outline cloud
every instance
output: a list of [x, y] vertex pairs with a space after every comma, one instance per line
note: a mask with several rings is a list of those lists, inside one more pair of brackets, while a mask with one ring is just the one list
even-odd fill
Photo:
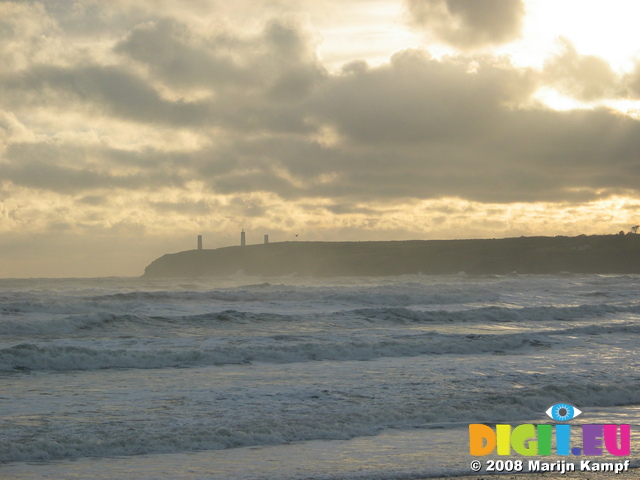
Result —
[[206, 36], [194, 34], [188, 26], [173, 19], [165, 18], [158, 21], [145, 23], [135, 28], [115, 46], [115, 51], [132, 59], [149, 68], [155, 79], [175, 87], [198, 87], [206, 89], [215, 94], [228, 94], [241, 89], [244, 95], [259, 92], [267, 92], [270, 99], [278, 101], [295, 100], [308, 93], [315, 83], [322, 80], [327, 73], [318, 58], [311, 38], [296, 21], [287, 19], [273, 20], [258, 35], [245, 35], [228, 30], [217, 30]]
[[162, 98], [156, 90], [141, 78], [119, 66], [82, 65], [63, 67], [44, 65], [35, 65], [28, 69], [12, 74], [4, 75], [2, 79], [3, 90], [9, 92], [8, 99], [9, 104], [29, 103], [34, 106], [44, 100], [51, 106], [68, 109], [70, 103], [78, 108], [89, 107], [94, 114], [110, 115], [141, 122], [188, 126], [214, 121], [211, 106], [206, 102], [185, 102], [180, 100], [172, 101]]
[[148, 66], [154, 75], [174, 86], [191, 86], [218, 87], [223, 85], [248, 87], [253, 81], [253, 77], [239, 64], [230, 51], [233, 47], [233, 39], [218, 38], [206, 43], [191, 32], [188, 26], [170, 18], [164, 18], [155, 22], [147, 22], [137, 26], [128, 33], [124, 39], [116, 44], [115, 51]]
[[172, 201], [156, 201], [150, 202], [150, 206], [159, 212], [165, 214], [174, 214], [176, 213], [186, 215], [208, 215], [214, 212], [216, 208], [221, 206], [216, 202], [208, 202], [204, 200], [193, 201], [188, 199], [182, 199], [184, 200]]
[[[153, 154], [149, 152], [125, 153], [112, 149], [69, 144], [57, 144], [50, 142], [30, 142], [26, 143], [13, 143], [7, 147], [3, 159], [3, 180], [26, 187], [56, 192], [67, 195], [104, 189], [112, 189], [145, 190], [168, 186], [182, 185], [184, 181], [176, 167], [182, 157], [159, 152]], [[131, 160], [124, 169], [122, 161], [125, 157]], [[153, 161], [149, 162], [148, 155], [153, 155]], [[89, 199], [94, 198], [88, 194]]]
[[[280, 23], [270, 23], [260, 35], [274, 57], [281, 57], [282, 66], [248, 84], [245, 96], [242, 83], [234, 83], [227, 97], [188, 102], [165, 99], [144, 75], [125, 71], [123, 66], [80, 65], [73, 67], [35, 66], [4, 81], [5, 90], [31, 93], [33, 106], [38, 98], [71, 102], [102, 114], [146, 125], [165, 124], [201, 133], [209, 141], [189, 151], [171, 151], [147, 146], [123, 149], [101, 143], [74, 144], [74, 137], [12, 142], [5, 146], [5, 180], [27, 187], [100, 198], [105, 188], [147, 191], [169, 187], [184, 188], [191, 182], [205, 182], [211, 194], [240, 198], [254, 194], [272, 194], [288, 201], [331, 199], [339, 211], [356, 211], [358, 204], [385, 199], [391, 203], [452, 196], [482, 202], [588, 201], [616, 193], [637, 191], [638, 180], [634, 154], [640, 146], [640, 122], [603, 110], [560, 112], [531, 106], [531, 97], [541, 83], [539, 74], [488, 56], [453, 56], [437, 60], [420, 50], [407, 50], [394, 55], [388, 63], [379, 66], [351, 65], [335, 75], [324, 72], [294, 98], [273, 98], [273, 80], [282, 78], [281, 72], [315, 63], [303, 33]], [[190, 198], [184, 202], [154, 202], [155, 210], [202, 212], [202, 199]], [[162, 61], [148, 64], [163, 83], [179, 82]], [[265, 211], [259, 202], [242, 206], [234, 201], [240, 215], [259, 216]], [[163, 32], [175, 43], [175, 26], [153, 23], [154, 33]], [[318, 137], [324, 131], [334, 132], [335, 140], [326, 144]], [[206, 86], [205, 78], [194, 76], [196, 80]], [[207, 87], [216, 92], [215, 80]]]
[[464, 49], [469, 49], [511, 42], [520, 36], [525, 10], [524, 1], [518, 0], [405, 0], [412, 23], [420, 28], [425, 30], [440, 40], [453, 46]]
[[385, 198], [395, 201], [410, 198], [433, 198], [452, 196], [487, 202], [586, 201], [617, 192], [637, 191], [638, 179], [633, 152], [640, 146], [640, 122], [607, 110], [559, 112], [541, 108], [522, 107], [538, 86], [536, 75], [531, 72], [477, 58], [472, 71], [463, 58], [450, 58], [438, 61], [418, 52], [408, 51], [394, 57], [388, 65], [365, 69], [351, 69], [328, 80], [310, 102], [309, 111], [316, 122], [332, 127], [344, 140], [328, 148], [309, 142], [261, 140], [249, 151], [274, 152], [268, 165], [278, 163], [299, 182], [289, 181], [276, 171], [261, 167], [238, 178], [237, 172], [229, 184], [223, 175], [219, 181], [228, 185], [242, 185], [242, 190], [269, 188], [287, 198], [306, 196], [363, 201]]
[[640, 97], [640, 60], [634, 60], [632, 70], [624, 72], [615, 71], [608, 62], [598, 56], [580, 54], [572, 43], [562, 37], [559, 41], [560, 52], [548, 59], [544, 64], [540, 77], [541, 86], [556, 90], [562, 95], [583, 102], [595, 103], [604, 100], [628, 100], [637, 101]]
[[48, 15], [44, 6], [40, 3], [2, 1], [0, 5], [0, 58], [4, 72], [16, 68], [22, 68], [30, 62], [53, 58], [58, 60], [60, 53], [60, 45], [56, 38], [60, 32], [55, 20]]
[[114, 46], [114, 52], [120, 55], [120, 62], [103, 64], [79, 56], [76, 63], [65, 65], [33, 63], [24, 68], [0, 73], [0, 90], [3, 94], [5, 107], [17, 111], [36, 108], [44, 103], [50, 109], [56, 108], [67, 113], [71, 110], [83, 115], [110, 117], [150, 125], [163, 125], [192, 130], [207, 129], [212, 127], [244, 132], [253, 131], [294, 132], [303, 133], [311, 130], [299, 105], [328, 75], [318, 58], [311, 38], [296, 21], [284, 19], [269, 22], [260, 33], [249, 35], [228, 31], [219, 31], [207, 36], [193, 33], [188, 26], [175, 20], [166, 18], [138, 25]]
[[[395, 55], [388, 64], [374, 69], [349, 71], [325, 84], [318, 95], [316, 107], [322, 117], [336, 123], [340, 131], [362, 142], [384, 143], [389, 142], [398, 143], [455, 140], [461, 140], [484, 134], [491, 128], [491, 119], [503, 109], [528, 99], [536, 85], [532, 72], [503, 66], [480, 60], [482, 64], [464, 57], [450, 58], [440, 61], [430, 58], [424, 51], [409, 50]], [[473, 63], [474, 73], [468, 71]]]
[[640, 60], [635, 60], [632, 70], [622, 75], [621, 84], [621, 90], [623, 93], [623, 98], [627, 98], [636, 100], [640, 99]]
[[615, 98], [621, 96], [619, 77], [605, 60], [593, 55], [580, 55], [572, 44], [567, 39], [560, 39], [562, 52], [548, 60], [544, 66], [544, 80], [545, 84], [553, 87], [562, 93], [576, 99], [587, 102], [607, 98]]

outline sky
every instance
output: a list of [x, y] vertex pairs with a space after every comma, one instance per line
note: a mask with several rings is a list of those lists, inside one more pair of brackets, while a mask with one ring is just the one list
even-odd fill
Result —
[[145, 266], [160, 255], [195, 248], [197, 235], [202, 235], [205, 249], [238, 244], [242, 228], [249, 244], [260, 243], [266, 233], [272, 241], [351, 241], [613, 234], [640, 224], [640, 55], [639, 3], [626, 0], [235, 0], [96, 0], [0, 1], [0, 277], [85, 277], [142, 275]]

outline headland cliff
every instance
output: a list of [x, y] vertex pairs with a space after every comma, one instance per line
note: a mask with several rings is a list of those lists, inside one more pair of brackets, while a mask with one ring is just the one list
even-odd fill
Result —
[[248, 275], [269, 276], [297, 275], [302, 276], [380, 276], [422, 273], [427, 274], [455, 274], [461, 272], [472, 274], [506, 274], [514, 272], [525, 274], [559, 273], [563, 272], [607, 274], [622, 273], [627, 274], [640, 273], [640, 235], [603, 235], [568, 237], [527, 237], [496, 239], [347, 242], [286, 242], [185, 251], [162, 256], [146, 267], [144, 277], [186, 277], [229, 276], [241, 271]]

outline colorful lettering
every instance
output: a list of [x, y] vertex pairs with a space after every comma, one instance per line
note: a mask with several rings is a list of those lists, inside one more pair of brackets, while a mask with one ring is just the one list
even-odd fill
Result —
[[607, 424], [582, 425], [582, 445], [571, 447], [571, 424], [546, 425], [522, 424], [514, 428], [508, 424], [495, 424], [495, 429], [485, 424], [469, 424], [469, 436], [470, 454], [474, 456], [484, 456], [495, 452], [501, 456], [511, 455], [513, 451], [524, 456], [533, 456], [537, 455], [546, 456], [552, 455], [552, 441], [555, 436], [556, 454], [563, 456], [576, 455], [601, 456], [605, 451], [614, 456], [630, 456], [630, 425], [626, 424], [619, 425]]

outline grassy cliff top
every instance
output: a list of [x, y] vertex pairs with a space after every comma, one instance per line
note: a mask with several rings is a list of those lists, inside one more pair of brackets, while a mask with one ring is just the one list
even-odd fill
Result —
[[495, 239], [347, 242], [286, 242], [186, 251], [162, 256], [151, 263], [145, 270], [145, 277], [164, 277], [225, 276], [241, 271], [249, 275], [272, 276], [294, 275], [307, 276], [376, 276], [418, 273], [431, 274], [454, 274], [462, 271], [470, 274], [549, 273], [569, 272], [578, 273], [640, 273], [640, 235], [608, 235], [586, 236], [574, 237], [526, 237]]

